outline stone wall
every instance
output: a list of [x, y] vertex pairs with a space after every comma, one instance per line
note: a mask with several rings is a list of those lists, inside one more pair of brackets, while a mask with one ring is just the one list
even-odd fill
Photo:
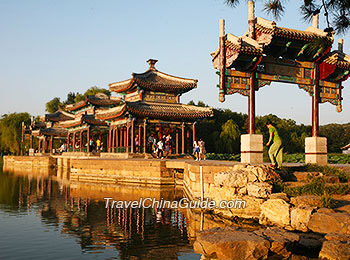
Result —
[[54, 174], [55, 169], [57, 160], [53, 157], [47, 156], [5, 156], [3, 158], [3, 170], [13, 172], [13, 171], [22, 172], [42, 174]]

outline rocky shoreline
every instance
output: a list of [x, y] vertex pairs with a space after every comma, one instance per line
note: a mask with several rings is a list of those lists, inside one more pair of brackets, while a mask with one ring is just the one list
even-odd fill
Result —
[[[198, 232], [194, 248], [196, 252], [202, 254], [204, 259], [313, 259], [350, 260], [350, 195], [338, 196], [337, 199], [342, 202], [332, 209], [323, 207], [322, 196], [311, 195], [289, 196], [285, 193], [273, 193], [274, 183], [280, 176], [267, 166], [246, 166], [233, 171], [214, 174], [214, 186], [210, 192], [210, 198], [216, 201], [240, 198], [246, 201], [247, 208], [243, 209], [217, 209], [212, 212], [228, 218], [235, 217], [253, 219], [261, 225], [259, 230], [251, 230], [231, 226], [211, 229]], [[334, 181], [334, 178], [326, 178]]]

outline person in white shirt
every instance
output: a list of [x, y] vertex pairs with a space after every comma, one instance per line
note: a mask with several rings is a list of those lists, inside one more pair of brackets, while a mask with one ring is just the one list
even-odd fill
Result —
[[157, 148], [158, 152], [157, 154], [157, 158], [159, 158], [161, 154], [161, 158], [161, 159], [165, 158], [163, 156], [163, 142], [161, 138], [157, 144]]

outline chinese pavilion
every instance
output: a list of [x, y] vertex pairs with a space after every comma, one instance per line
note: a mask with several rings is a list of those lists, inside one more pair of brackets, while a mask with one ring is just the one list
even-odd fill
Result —
[[349, 78], [350, 66], [350, 56], [343, 53], [343, 41], [339, 40], [338, 50], [331, 51], [333, 40], [333, 32], [326, 30], [321, 30], [318, 25], [318, 15], [314, 15], [312, 26], [303, 31], [282, 27], [278, 27], [274, 21], [269, 21], [259, 17], [255, 17], [254, 10], [254, 1], [248, 1], [248, 29], [244, 35], [240, 37], [225, 33], [224, 20], [220, 20], [219, 48], [215, 52], [211, 53], [214, 67], [219, 70], [220, 79], [219, 90], [219, 100], [224, 103], [225, 95], [239, 93], [248, 97], [248, 117], [249, 129], [248, 134], [241, 137], [241, 153], [242, 162], [253, 163], [263, 163], [263, 144], [262, 135], [255, 134], [255, 91], [262, 87], [269, 85], [274, 81], [295, 84], [309, 93], [312, 98], [312, 137], [306, 138], [305, 152], [307, 163], [327, 164], [327, 142], [326, 138], [318, 136], [319, 122], [319, 103], [328, 102], [335, 105], [338, 112], [342, 111], [341, 82]]
[[88, 96], [85, 100], [66, 106], [64, 111], [60, 110], [52, 114], [47, 114], [41, 118], [41, 127], [34, 131], [29, 131], [31, 136], [39, 136], [39, 152], [52, 151], [54, 138], [65, 138], [69, 152], [91, 152], [90, 141], [100, 139], [104, 145], [102, 151], [107, 151], [111, 153], [125, 153], [146, 152], [147, 140], [151, 133], [157, 140], [170, 133], [172, 140], [172, 153], [179, 154], [184, 154], [190, 151], [196, 135], [195, 126], [197, 119], [213, 116], [213, 110], [209, 107], [201, 107], [180, 104], [180, 96], [185, 93], [197, 87], [197, 80], [172, 76], [159, 71], [155, 67], [157, 60], [150, 59], [148, 62], [150, 66], [146, 73], [133, 73], [131, 78], [127, 80], [110, 84], [110, 91], [121, 95], [121, 97], [109, 97], [105, 94], [99, 93], [94, 96]]
[[[118, 106], [105, 110], [100, 110], [96, 111], [96, 117], [109, 123], [109, 135], [108, 150], [115, 152], [135, 152], [136, 148], [144, 152], [146, 151], [147, 137], [152, 133], [156, 139], [162, 138], [163, 134], [169, 134], [172, 136], [174, 153], [179, 154], [187, 153], [192, 147], [193, 141], [195, 138], [195, 120], [208, 117], [213, 115], [212, 108], [180, 104], [180, 96], [185, 93], [197, 87], [197, 80], [177, 77], [166, 74], [157, 70], [155, 66], [157, 60], [148, 59], [149, 69], [143, 73], [133, 73], [131, 78], [127, 80], [110, 84], [110, 91], [117, 93], [123, 96], [124, 102]], [[135, 147], [136, 141], [140, 147]], [[181, 131], [181, 139], [179, 136]]]

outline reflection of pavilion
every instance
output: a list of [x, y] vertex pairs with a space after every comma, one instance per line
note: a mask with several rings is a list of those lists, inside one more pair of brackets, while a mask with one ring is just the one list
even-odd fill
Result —
[[136, 152], [146, 152], [148, 137], [152, 134], [158, 139], [170, 133], [172, 139], [172, 153], [177, 154], [185, 154], [191, 149], [192, 143], [195, 138], [195, 120], [212, 116], [213, 112], [211, 108], [180, 104], [180, 96], [185, 93], [197, 87], [197, 80], [181, 78], [158, 71], [155, 66], [156, 60], [149, 59], [148, 62], [150, 66], [146, 73], [133, 73], [131, 78], [127, 80], [110, 84], [110, 91], [120, 94], [122, 98], [109, 97], [100, 93], [95, 96], [89, 96], [83, 101], [66, 106], [65, 110], [43, 116], [41, 120], [46, 122], [46, 128], [41, 128], [34, 133], [43, 141], [39, 143], [38, 151], [43, 152], [52, 151], [52, 139], [65, 136], [69, 151], [90, 152], [96, 148], [88, 145], [90, 141], [100, 139], [104, 145], [102, 151], [135, 153]]

